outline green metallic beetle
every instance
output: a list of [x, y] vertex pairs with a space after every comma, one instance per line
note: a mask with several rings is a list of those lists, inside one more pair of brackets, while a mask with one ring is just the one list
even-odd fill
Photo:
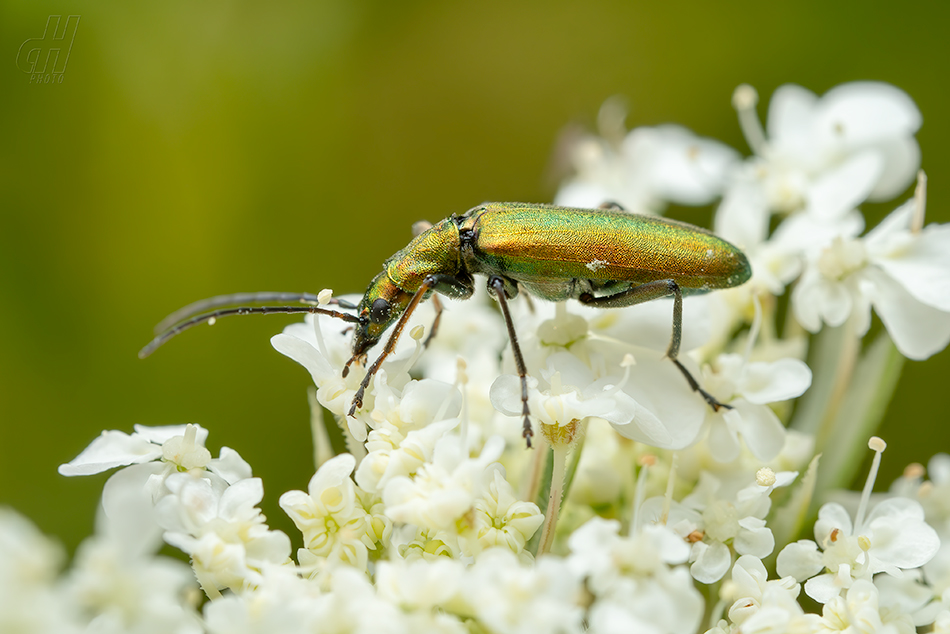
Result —
[[739, 286], [752, 276], [748, 260], [739, 249], [702, 228], [661, 218], [631, 214], [615, 208], [594, 210], [518, 203], [486, 203], [425, 228], [407, 246], [385, 261], [383, 269], [370, 284], [357, 307], [334, 299], [341, 308], [356, 308], [356, 315], [311, 306], [247, 307], [213, 310], [222, 306], [245, 302], [292, 301], [315, 303], [317, 296], [304, 293], [255, 293], [220, 296], [192, 304], [168, 317], [159, 327], [173, 323], [138, 354], [143, 358], [171, 337], [195, 325], [231, 314], [322, 313], [356, 324], [351, 357], [343, 371], [345, 377], [352, 362], [365, 363], [367, 353], [395, 322], [395, 327], [379, 357], [369, 369], [353, 399], [349, 416], [362, 406], [363, 394], [386, 357], [391, 353], [415, 306], [435, 293], [458, 299], [469, 299], [475, 291], [474, 273], [488, 276], [488, 291], [497, 299], [505, 319], [522, 388], [524, 436], [529, 446], [532, 434], [527, 394], [527, 373], [507, 303], [521, 291], [550, 302], [574, 299], [592, 307], [625, 307], [668, 296], [674, 297], [672, 337], [666, 353], [692, 386], [714, 410], [726, 406], [704, 391], [677, 358], [681, 340], [683, 292], [700, 292]]

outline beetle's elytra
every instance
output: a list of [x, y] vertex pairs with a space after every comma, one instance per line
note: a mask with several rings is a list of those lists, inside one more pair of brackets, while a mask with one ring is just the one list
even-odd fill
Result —
[[750, 263], [739, 249], [700, 227], [655, 217], [632, 214], [616, 209], [582, 209], [518, 203], [486, 203], [427, 227], [404, 248], [385, 261], [383, 269], [368, 286], [358, 306], [335, 302], [343, 308], [356, 308], [356, 315], [312, 306], [264, 306], [220, 309], [237, 303], [286, 302], [316, 302], [316, 295], [301, 293], [254, 293], [220, 296], [191, 305], [173, 314], [174, 322], [139, 353], [142, 358], [177, 333], [200, 323], [231, 314], [310, 313], [326, 314], [355, 324], [351, 356], [343, 372], [354, 362], [361, 362], [392, 325], [396, 324], [379, 357], [368, 370], [353, 400], [350, 415], [362, 406], [363, 393], [395, 344], [415, 307], [434, 293], [458, 299], [469, 299], [475, 291], [474, 274], [487, 275], [489, 292], [498, 300], [505, 319], [522, 387], [524, 434], [529, 446], [532, 433], [528, 409], [526, 371], [506, 301], [522, 291], [549, 302], [575, 299], [588, 306], [625, 307], [668, 296], [674, 297], [672, 337], [666, 354], [712, 408], [726, 407], [704, 391], [677, 358], [681, 336], [683, 291], [703, 291], [728, 288], [743, 284], [751, 275]]

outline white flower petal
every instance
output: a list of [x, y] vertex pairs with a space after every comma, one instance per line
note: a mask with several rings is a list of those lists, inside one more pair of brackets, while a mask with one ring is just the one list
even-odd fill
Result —
[[862, 152], [832, 170], [826, 172], [808, 189], [806, 211], [810, 214], [822, 219], [834, 220], [842, 217], [865, 200], [878, 180], [883, 168], [883, 160], [877, 152]]
[[496, 410], [508, 416], [520, 416], [523, 408], [521, 393], [521, 386], [519, 377], [505, 374], [498, 376], [491, 386], [489, 395], [492, 404]]
[[916, 568], [928, 562], [936, 553], [940, 546], [940, 541], [934, 529], [924, 522], [924, 512], [920, 504], [913, 500], [898, 497], [885, 500], [876, 505], [867, 518], [865, 524], [871, 537], [873, 558], [883, 563], [900, 568]]
[[915, 137], [902, 137], [885, 141], [877, 146], [883, 155], [885, 163], [879, 180], [868, 196], [869, 201], [881, 201], [891, 199], [905, 189], [913, 180], [921, 163], [921, 154], [919, 145]]
[[810, 540], [801, 540], [786, 545], [778, 555], [776, 563], [776, 570], [781, 577], [793, 576], [798, 582], [802, 582], [821, 572], [824, 567], [816, 542]]
[[89, 475], [105, 471], [115, 467], [147, 462], [158, 459], [162, 456], [162, 447], [136, 434], [130, 435], [120, 431], [104, 431], [91, 444], [69, 463], [60, 465], [58, 472], [65, 476]]
[[251, 478], [242, 480], [227, 488], [222, 495], [218, 505], [218, 516], [226, 520], [244, 520], [257, 515], [260, 512], [253, 508], [262, 501], [264, 492], [263, 484], [260, 478]]
[[346, 482], [356, 466], [356, 459], [350, 454], [341, 454], [325, 462], [312, 477], [308, 485], [308, 491], [312, 497], [317, 498], [327, 489], [337, 487]]
[[134, 425], [135, 435], [142, 437], [153, 443], [162, 444], [176, 436], [185, 436], [186, 428], [190, 425], [195, 428], [195, 443], [201, 446], [205, 445], [209, 432], [199, 425], [193, 424], [188, 424], [161, 426], [150, 427], [136, 424]]
[[950, 483], [950, 456], [946, 453], [938, 453], [933, 456], [928, 463], [927, 470], [931, 481], [938, 485]]
[[735, 596], [745, 597], [760, 598], [767, 582], [768, 574], [760, 558], [752, 555], [742, 555], [736, 561], [732, 570], [732, 580], [736, 587]]
[[812, 375], [810, 368], [801, 360], [790, 358], [784, 358], [771, 363], [759, 362], [747, 363], [739, 388], [743, 397], [751, 403], [764, 404], [783, 401], [800, 396], [811, 385]]
[[554, 204], [560, 206], [593, 209], [598, 208], [601, 204], [613, 200], [610, 190], [602, 184], [574, 181], [562, 186], [559, 190], [554, 200]]
[[690, 572], [694, 579], [702, 583], [714, 583], [723, 577], [728, 570], [732, 562], [729, 548], [721, 542], [715, 541], [710, 543], [698, 542], [694, 544], [691, 557], [696, 559], [690, 567]]
[[241, 480], [252, 477], [252, 471], [250, 465], [242, 458], [238, 452], [228, 447], [223, 446], [220, 451], [219, 458], [211, 460], [208, 465], [208, 469], [221, 477], [230, 484], [234, 484]]
[[724, 415], [727, 421], [739, 431], [746, 445], [755, 457], [765, 463], [776, 457], [784, 445], [786, 431], [776, 415], [768, 406], [754, 404], [740, 399], [732, 403], [734, 409], [727, 411]]
[[433, 421], [436, 414], [442, 411], [442, 420], [457, 417], [461, 409], [461, 395], [456, 387], [452, 384], [431, 379], [423, 379], [418, 381], [411, 381], [403, 391], [398, 407], [399, 415], [403, 422], [418, 425], [425, 425]]
[[950, 224], [941, 225], [931, 224], [924, 228], [920, 234], [899, 241], [897, 253], [871, 253], [871, 260], [896, 280], [914, 297], [921, 302], [944, 311], [950, 311]]
[[727, 424], [724, 417], [728, 411], [724, 413], [711, 415], [708, 435], [706, 441], [711, 455], [718, 463], [730, 463], [738, 457], [740, 450], [737, 433], [731, 426]]
[[766, 196], [761, 184], [747, 178], [737, 178], [724, 193], [723, 199], [716, 212], [714, 229], [716, 233], [741, 248], [747, 248], [764, 243], [768, 235], [770, 213]]
[[271, 337], [271, 343], [275, 350], [297, 362], [308, 370], [314, 382], [318, 386], [338, 373], [313, 345], [297, 337], [284, 333], [280, 333]]
[[744, 529], [738, 532], [733, 544], [736, 552], [742, 555], [751, 555], [759, 559], [769, 556], [776, 545], [771, 529], [766, 526], [765, 520], [753, 517], [747, 517], [739, 520], [739, 525]]
[[657, 147], [649, 166], [653, 188], [659, 198], [687, 205], [700, 205], [709, 203], [721, 191], [725, 175], [739, 160], [738, 152], [719, 142], [697, 136], [685, 128], [675, 125], [664, 125], [653, 128], [640, 128], [631, 132], [629, 139], [642, 130], [649, 130], [656, 138]]
[[[708, 406], [700, 396], [690, 390], [684, 378], [672, 363], [664, 359], [651, 360], [640, 356], [636, 365], [630, 367], [630, 378], [623, 390], [632, 397], [640, 407], [650, 412], [649, 416], [639, 410], [633, 424], [642, 424], [644, 433], [649, 432], [655, 446], [668, 449], [681, 449], [695, 443], [702, 428]], [[701, 375], [687, 357], [680, 359], [695, 376]], [[655, 420], [661, 423], [663, 431], [655, 427]]]
[[807, 140], [818, 99], [814, 93], [803, 87], [793, 84], [786, 84], [777, 88], [773, 94], [769, 105], [766, 128], [768, 136], [784, 148], [790, 144], [800, 144], [803, 140]]
[[825, 543], [829, 534], [835, 529], [842, 531], [846, 537], [852, 535], [853, 527], [850, 515], [844, 507], [838, 503], [830, 502], [821, 506], [819, 510], [819, 518], [816, 522], [814, 528], [817, 543]]
[[851, 148], [862, 147], [889, 139], [911, 136], [920, 128], [922, 121], [921, 114], [913, 101], [906, 93], [891, 85], [879, 82], [852, 82], [835, 87], [824, 95], [816, 112], [816, 126], [830, 139], [841, 145]]
[[836, 575], [825, 573], [807, 580], [804, 585], [804, 589], [807, 595], [816, 601], [823, 604], [833, 600], [840, 595], [842, 586], [836, 583]]
[[945, 312], [922, 303], [913, 297], [902, 285], [882, 271], [869, 268], [861, 273], [870, 282], [864, 290], [898, 349], [904, 356], [916, 360], [923, 360], [944, 349], [950, 341], [950, 312]]

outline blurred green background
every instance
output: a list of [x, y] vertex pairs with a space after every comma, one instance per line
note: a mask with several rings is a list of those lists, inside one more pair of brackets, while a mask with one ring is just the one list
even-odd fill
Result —
[[[865, 79], [889, 81], [908, 92], [923, 112], [924, 125], [918, 136], [929, 178], [929, 221], [950, 221], [950, 86], [947, 69], [950, 3], [829, 3], [431, 2], [49, 2], [33, 0], [0, 3], [0, 275], [3, 304], [0, 319], [0, 503], [17, 507], [71, 548], [90, 531], [104, 477], [65, 479], [55, 472], [103, 430], [195, 421], [207, 427], [214, 455], [222, 444], [237, 448], [267, 485], [263, 508], [277, 528], [290, 526], [276, 502], [282, 491], [305, 487], [312, 472], [305, 371], [270, 348], [269, 340], [290, 318], [247, 318], [188, 333], [144, 362], [135, 357], [160, 317], [190, 301], [220, 293], [250, 290], [362, 291], [385, 258], [407, 242], [414, 220], [436, 220], [486, 200], [551, 201], [550, 156], [560, 131], [570, 122], [591, 125], [603, 100], [615, 94], [628, 98], [630, 126], [677, 122], [747, 152], [730, 105], [732, 90], [743, 81], [759, 88], [762, 114], [774, 88], [793, 81], [821, 93], [842, 82]], [[945, 352], [924, 363], [908, 362], [882, 434], [891, 445], [883, 463], [887, 481], [910, 462], [950, 447], [945, 398], [950, 356]], [[82, 15], [62, 84], [33, 85], [14, 61], [23, 40], [40, 36], [49, 14]], [[896, 203], [869, 208], [878, 218]], [[706, 223], [708, 210], [692, 218]]]

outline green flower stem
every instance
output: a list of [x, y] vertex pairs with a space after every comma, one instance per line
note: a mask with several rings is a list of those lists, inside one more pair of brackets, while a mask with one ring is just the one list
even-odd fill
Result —
[[823, 443], [818, 445], [816, 452], [822, 452], [818, 473], [818, 497], [820, 501], [822, 491], [849, 486], [866, 455], [867, 440], [875, 434], [896, 388], [904, 360], [886, 332], [882, 332], [860, 357], [849, 386], [835, 415], [822, 431]]
[[529, 469], [524, 481], [521, 500], [533, 501], [537, 499], [541, 490], [546, 463], [549, 455], [545, 449], [545, 445], [544, 444], [532, 450], [532, 456], [530, 460]]
[[314, 462], [314, 470], [319, 469], [320, 466], [335, 455], [334, 449], [331, 445], [331, 441], [326, 424], [323, 407], [318, 402], [316, 396], [316, 390], [313, 386], [307, 389], [308, 402], [310, 407], [310, 419], [312, 438]]
[[815, 337], [812, 344], [813, 362], [810, 364], [813, 372], [813, 378], [811, 386], [798, 403], [794, 417], [789, 427], [806, 434], [816, 436], [816, 453], [821, 452], [827, 439], [828, 431], [827, 427], [836, 414], [854, 369], [860, 347], [860, 340], [855, 336], [852, 321], [848, 320], [844, 325], [837, 327], [826, 327]]
[[567, 459], [567, 454], [570, 448], [568, 444], [561, 443], [552, 446], [553, 467], [551, 475], [548, 503], [545, 515], [545, 521], [542, 528], [541, 538], [536, 555], [541, 555], [549, 552], [554, 540], [556, 526], [564, 489]]

